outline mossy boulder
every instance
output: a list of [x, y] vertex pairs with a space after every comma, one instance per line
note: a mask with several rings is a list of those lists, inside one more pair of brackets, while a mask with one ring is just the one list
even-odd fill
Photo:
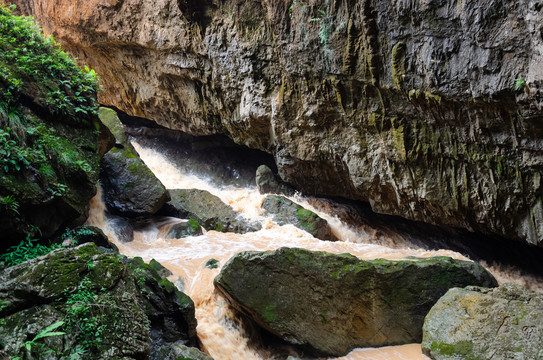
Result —
[[192, 219], [190, 220], [186, 220], [179, 223], [173, 225], [168, 232], [166, 238], [169, 239], [177, 239], [192, 236], [197, 236], [203, 234], [200, 224], [196, 220]]
[[189, 219], [189, 226], [197, 232], [200, 225], [207, 230], [213, 230], [223, 232], [243, 233], [261, 230], [261, 226], [259, 223], [251, 222], [243, 218], [228, 205], [224, 203], [221, 199], [205, 190], [193, 189], [177, 189], [169, 191], [171, 199], [160, 213], [166, 215], [173, 216], [184, 219]]
[[453, 260], [447, 257], [393, 261], [380, 259], [365, 261], [348, 254], [339, 255], [302, 249], [282, 248], [274, 251], [258, 252], [242, 252], [231, 258], [224, 266], [214, 282], [216, 288], [238, 310], [247, 315], [263, 328], [291, 343], [304, 346], [318, 355], [343, 356], [356, 347], [373, 347], [421, 342], [424, 317], [439, 298], [450, 288], [470, 285], [497, 286], [496, 280], [481, 266], [473, 262]]
[[268, 195], [263, 201], [262, 206], [268, 213], [273, 215], [274, 221], [281, 225], [291, 224], [309, 233], [315, 237], [322, 240], [328, 240], [333, 241], [337, 240], [330, 227], [328, 222], [313, 212], [302, 207], [289, 199], [282, 196], [274, 195]]
[[99, 111], [99, 116], [104, 125], [110, 129], [116, 139], [116, 145], [102, 158], [100, 177], [104, 193], [104, 198], [109, 211], [115, 214], [128, 217], [147, 216], [155, 214], [169, 199], [169, 195], [164, 186], [140, 158], [137, 152], [131, 144], [125, 132], [124, 127], [114, 110], [102, 107]]
[[432, 308], [426, 317], [423, 328], [424, 332], [422, 346], [423, 352], [431, 358], [438, 360], [471, 359], [483, 360], [500, 359], [543, 359], [543, 317], [542, 313], [543, 305], [543, 294], [531, 291], [518, 285], [506, 284], [502, 287], [491, 289], [477, 287], [455, 288], [448, 291]]
[[[148, 359], [163, 346], [180, 341], [189, 346], [196, 345], [196, 320], [194, 316], [194, 305], [189, 297], [177, 290], [173, 284], [159, 274], [163, 269], [156, 261], [146, 265], [140, 258], [128, 259], [114, 253], [102, 253], [92, 242], [73, 248], [56, 250], [43, 256], [0, 271], [0, 338], [4, 346], [0, 355], [22, 356], [24, 352], [27, 359], [43, 358], [43, 354], [51, 350], [46, 359], [65, 359], [75, 351], [86, 350], [79, 359]], [[48, 337], [41, 340], [29, 352], [24, 349], [25, 342], [32, 339], [44, 328], [60, 321], [65, 322], [58, 330], [67, 334]]]

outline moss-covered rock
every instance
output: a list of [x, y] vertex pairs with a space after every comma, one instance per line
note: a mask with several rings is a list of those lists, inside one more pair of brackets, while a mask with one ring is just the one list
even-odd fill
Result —
[[424, 353], [433, 359], [440, 360], [469, 359], [476, 360], [507, 359], [543, 359], [543, 350], [541, 346], [543, 339], [543, 319], [541, 311], [543, 307], [543, 295], [513, 284], [506, 284], [502, 287], [493, 289], [474, 287], [468, 287], [464, 289], [456, 288], [449, 290], [432, 308], [425, 319], [422, 347]]
[[4, 5], [0, 5], [0, 230], [2, 237], [0, 248], [8, 247], [9, 242], [16, 242], [29, 233], [48, 237], [64, 227], [83, 224], [89, 201], [96, 192], [95, 186], [98, 175], [100, 150], [105, 151], [108, 146], [104, 133], [99, 135], [100, 126], [96, 114], [96, 79], [94, 74], [82, 72], [52, 39], [45, 38], [31, 19], [12, 15]]
[[280, 225], [291, 224], [301, 229], [306, 231], [318, 239], [334, 241], [337, 240], [330, 227], [328, 222], [313, 212], [308, 210], [288, 199], [282, 196], [274, 195], [269, 195], [263, 201], [262, 206], [268, 213], [273, 215], [274, 221]]
[[300, 249], [281, 248], [275, 251], [238, 253], [228, 261], [214, 281], [216, 287], [231, 303], [236, 309], [248, 315], [263, 328], [294, 344], [306, 346], [317, 353], [337, 356], [344, 355], [356, 347], [372, 347], [420, 342], [422, 338], [422, 327], [424, 318], [435, 302], [450, 288], [470, 285], [497, 286], [496, 280], [481, 266], [472, 262], [454, 260], [446, 257], [393, 261], [380, 259], [365, 261], [348, 254], [339, 255]]
[[213, 230], [223, 232], [228, 232], [243, 233], [260, 230], [262, 225], [244, 219], [228, 205], [216, 196], [204, 190], [192, 189], [177, 189], [169, 191], [171, 198], [163, 210], [162, 214], [173, 216], [184, 219], [189, 219], [188, 226], [195, 235], [199, 231], [200, 225], [207, 230]]
[[194, 316], [194, 305], [188, 296], [178, 291], [173, 284], [158, 274], [165, 271], [156, 261], [146, 265], [140, 258], [130, 260], [113, 253], [101, 253], [94, 244], [88, 243], [75, 248], [57, 250], [43, 256], [0, 271], [0, 341], [5, 345], [4, 354], [12, 356], [21, 355], [25, 352], [24, 345], [46, 327], [59, 321], [65, 322], [58, 330], [67, 334], [48, 337], [38, 341], [26, 355], [30, 359], [38, 359], [47, 351], [52, 350], [47, 359], [65, 359], [75, 351], [86, 350], [80, 359], [148, 359], [152, 353], [171, 342], [181, 341], [188, 345], [196, 345], [196, 320]]
[[169, 195], [162, 183], [156, 177], [140, 158], [125, 133], [124, 127], [114, 110], [102, 107], [99, 111], [100, 120], [114, 135], [116, 139], [116, 145], [102, 158], [100, 177], [104, 193], [104, 199], [109, 210], [114, 214], [131, 217], [154, 215], [169, 199]]

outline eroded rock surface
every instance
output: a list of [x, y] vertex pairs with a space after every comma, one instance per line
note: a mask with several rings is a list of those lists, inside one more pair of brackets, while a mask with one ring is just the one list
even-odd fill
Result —
[[380, 259], [365, 261], [348, 254], [339, 255], [302, 249], [281, 248], [275, 251], [259, 252], [242, 252], [231, 258], [224, 266], [214, 282], [216, 287], [231, 303], [235, 308], [248, 315], [263, 328], [291, 343], [305, 346], [317, 353], [338, 356], [345, 355], [355, 347], [373, 347], [420, 342], [422, 338], [422, 327], [425, 316], [438, 299], [450, 288], [470, 285], [497, 286], [496, 280], [484, 268], [472, 262], [459, 261], [444, 257], [406, 261], [393, 261]]
[[494, 359], [543, 359], [543, 350], [541, 346], [543, 339], [543, 320], [541, 310], [543, 306], [543, 295], [517, 285], [507, 284], [502, 287], [493, 289], [473, 287], [451, 289], [432, 307], [424, 322], [423, 352], [432, 358], [438, 360], [471, 359], [487, 360]]
[[543, 20], [543, 9], [538, 1], [432, 0], [421, 2], [370, 0], [259, 1], [163, 0], [144, 2], [137, 0], [91, 0], [75, 4], [69, 0], [14, 0], [24, 12], [36, 16], [46, 31], [59, 39], [82, 62], [95, 67], [105, 89], [100, 95], [100, 101], [137, 116], [196, 135], [224, 133], [239, 143], [274, 154], [281, 178], [307, 194], [333, 195], [370, 202], [375, 211], [436, 224], [494, 233], [539, 245], [543, 237], [543, 210], [541, 181], [542, 159], [541, 142], [543, 138], [541, 81], [543, 74], [540, 26]]

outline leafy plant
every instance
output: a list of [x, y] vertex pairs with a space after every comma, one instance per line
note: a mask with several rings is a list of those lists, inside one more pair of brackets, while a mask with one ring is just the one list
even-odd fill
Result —
[[53, 331], [64, 325], [64, 321], [58, 321], [42, 330], [31, 340], [25, 342], [25, 346], [26, 350], [30, 352], [33, 347], [43, 347], [43, 344], [36, 343], [38, 340], [44, 338], [54, 336], [58, 336], [65, 335], [65, 332]]
[[31, 239], [29, 235], [27, 238], [19, 243], [18, 245], [10, 247], [5, 254], [0, 255], [0, 262], [2, 262], [8, 267], [16, 265], [26, 261], [46, 254], [55, 249], [62, 248], [62, 245], [58, 244], [52, 244], [48, 246], [43, 245], [38, 243], [39, 239]]
[[198, 221], [192, 218], [190, 218], [188, 222], [194, 232], [198, 231], [200, 228], [201, 227]]
[[514, 80], [514, 86], [513, 84], [512, 90], [516, 92], [522, 91], [526, 86], [526, 81], [522, 78], [518, 78]]
[[15, 103], [21, 92], [37, 93], [38, 98], [51, 112], [71, 121], [89, 125], [90, 116], [97, 114], [96, 94], [98, 90], [98, 78], [95, 72], [87, 67], [83, 70], [77, 67], [74, 60], [65, 52], [60, 49], [60, 45], [51, 37], [44, 37], [40, 28], [36, 25], [31, 17], [18, 16], [12, 15], [13, 7], [0, 4], [0, 86], [6, 89], [0, 95], [0, 99], [8, 103]]
[[19, 213], [18, 208], [19, 208], [19, 204], [13, 195], [8, 195], [4, 197], [0, 197], [0, 205], [1, 205], [7, 210], [11, 212], [16, 215], [20, 214]]

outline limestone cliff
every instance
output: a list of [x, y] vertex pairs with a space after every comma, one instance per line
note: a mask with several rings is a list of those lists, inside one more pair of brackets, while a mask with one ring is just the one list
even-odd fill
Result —
[[163, 125], [197, 135], [225, 133], [239, 143], [274, 154], [282, 179], [308, 193], [336, 195], [370, 202], [375, 211], [432, 223], [503, 235], [543, 245], [543, 214], [541, 180], [543, 136], [541, 78], [543, 72], [542, 5], [539, 1], [457, 0], [394, 1], [374, 0], [157, 0], [152, 2], [136, 0], [15, 0], [23, 12], [34, 15], [48, 33], [55, 35], [71, 53], [97, 70], [104, 87], [100, 101], [134, 115], [149, 118]]

